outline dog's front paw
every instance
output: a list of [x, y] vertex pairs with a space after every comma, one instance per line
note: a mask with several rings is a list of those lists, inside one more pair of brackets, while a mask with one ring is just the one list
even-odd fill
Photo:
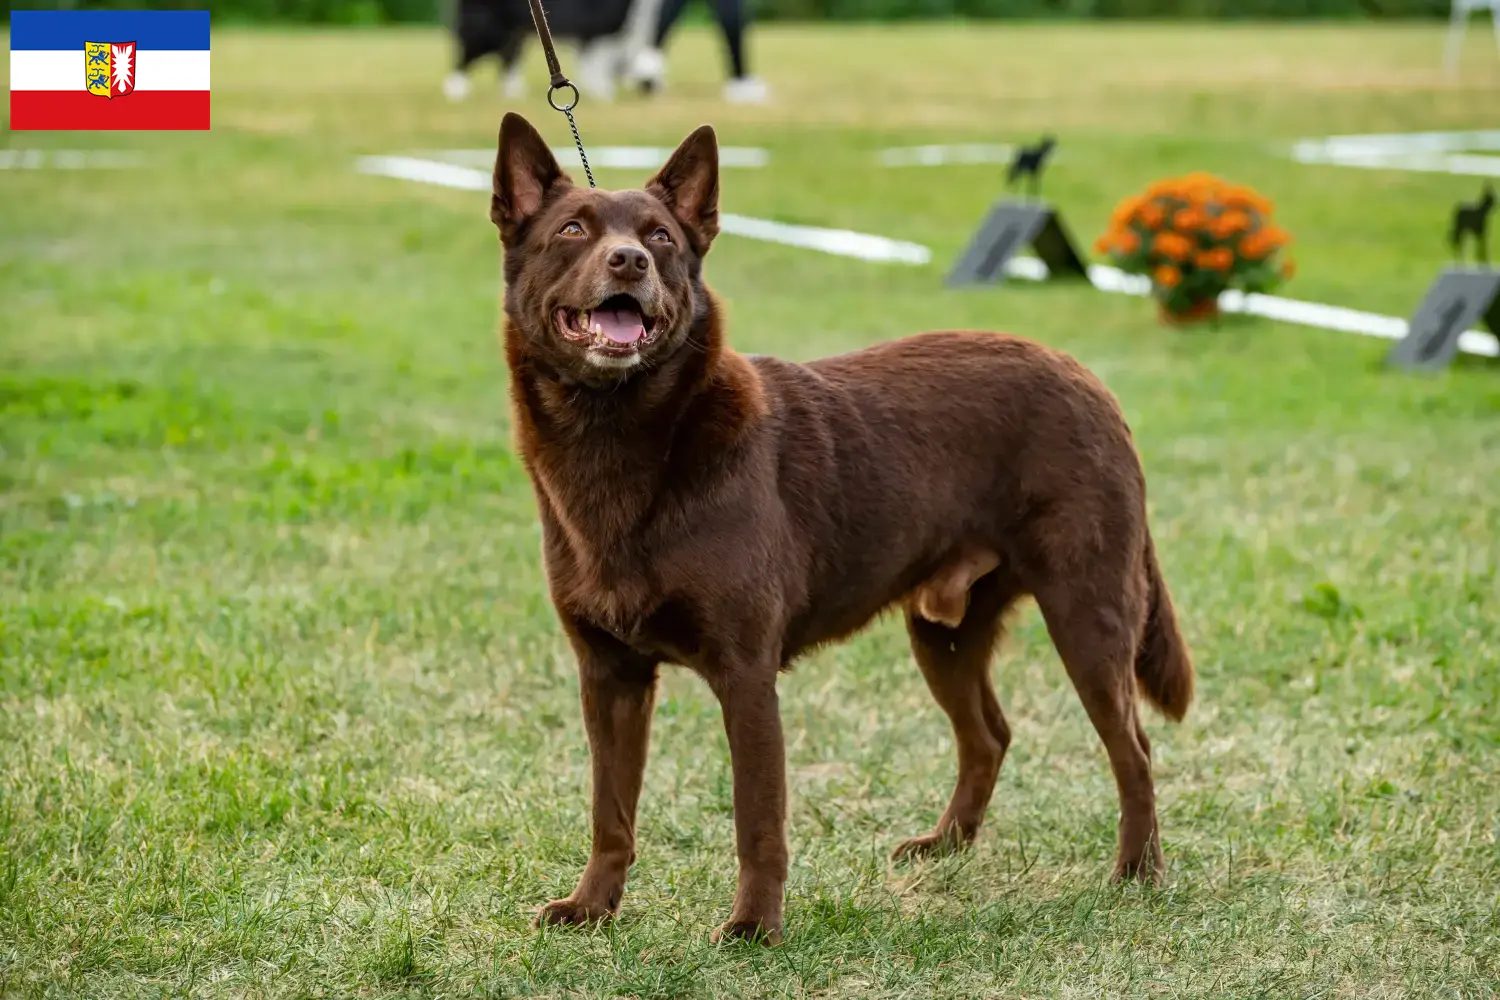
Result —
[[1154, 857], [1149, 856], [1134, 863], [1117, 861], [1112, 877], [1112, 882], [1120, 884], [1137, 881], [1148, 886], [1158, 887], [1163, 883], [1164, 865], [1161, 857], [1158, 852]]
[[592, 906], [569, 897], [551, 901], [539, 910], [535, 922], [537, 926], [548, 925], [585, 926], [607, 920], [613, 916], [613, 910], [604, 906]]
[[712, 932], [710, 940], [715, 944], [723, 942], [745, 941], [769, 946], [780, 945], [783, 937], [781, 923], [777, 921], [769, 926], [762, 920], [750, 919], [731, 919]]
[[955, 852], [965, 845], [954, 832], [934, 833], [911, 838], [899, 844], [891, 853], [891, 860], [900, 862], [947, 855]]

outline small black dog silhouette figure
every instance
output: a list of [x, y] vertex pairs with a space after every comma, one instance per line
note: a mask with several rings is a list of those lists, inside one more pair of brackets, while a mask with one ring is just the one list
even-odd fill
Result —
[[1032, 196], [1038, 195], [1041, 177], [1047, 161], [1056, 145], [1056, 138], [1047, 134], [1036, 145], [1020, 147], [1016, 152], [1009, 167], [1006, 178], [1006, 188], [1010, 189], [1023, 178], [1030, 178]]
[[1475, 246], [1476, 260], [1482, 264], [1488, 264], [1488, 253], [1487, 238], [1488, 218], [1495, 208], [1497, 200], [1496, 193], [1492, 185], [1486, 182], [1481, 199], [1473, 203], [1460, 203], [1455, 210], [1449, 240], [1455, 256], [1462, 260], [1462, 248], [1466, 236], [1471, 238]]

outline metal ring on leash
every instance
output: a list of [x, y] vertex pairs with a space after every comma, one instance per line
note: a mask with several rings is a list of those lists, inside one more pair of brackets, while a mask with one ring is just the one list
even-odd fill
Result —
[[[564, 113], [571, 111], [578, 105], [580, 98], [579, 89], [569, 81], [560, 86], [551, 86], [548, 91], [547, 98], [549, 104], [554, 110]], [[571, 90], [573, 98], [565, 105], [559, 105], [554, 96], [559, 90]]]
[[[580, 98], [579, 90], [562, 72], [554, 47], [541, 0], [529, 0], [534, 25], [546, 59], [551, 78], [547, 99], [550, 106], [565, 115], [574, 139], [590, 188], [595, 189], [596, 185], [572, 111], [578, 105]], [[556, 95], [561, 90], [572, 90], [572, 99], [565, 105], [559, 105]]]

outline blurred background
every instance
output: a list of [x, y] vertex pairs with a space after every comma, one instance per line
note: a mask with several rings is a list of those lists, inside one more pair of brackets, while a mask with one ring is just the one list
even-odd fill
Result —
[[[1005, 186], [1015, 149], [1057, 137], [1040, 189], [1091, 264], [1123, 201], [1162, 181], [1204, 171], [1267, 199], [1298, 268], [1276, 295], [1401, 323], [1448, 265], [1454, 212], [1500, 176], [1500, 50], [1485, 11], [1452, 43], [1445, 0], [755, 0], [744, 45], [758, 100], [730, 100], [725, 45], [708, 5], [690, 4], [665, 44], [660, 88], [584, 96], [576, 115], [602, 187], [635, 186], [697, 124], [717, 127], [727, 225], [705, 265], [739, 349], [807, 359], [933, 328], [1010, 330], [1075, 354], [1117, 393], [1144, 459], [1156, 545], [1200, 671], [1199, 702], [1181, 727], [1149, 719], [1170, 881], [1160, 893], [1105, 887], [1118, 813], [1105, 758], [1034, 610], [1019, 615], [994, 671], [1015, 739], [975, 852], [914, 871], [888, 869], [886, 850], [932, 824], [953, 778], [950, 736], [893, 621], [800, 663], [781, 683], [792, 792], [788, 943], [771, 954], [708, 945], [735, 886], [729, 766], [717, 704], [683, 671], [663, 678], [631, 887], [612, 930], [542, 937], [528, 927], [533, 908], [570, 887], [588, 850], [588, 771], [573, 663], [548, 604], [531, 489], [512, 451], [488, 178], [500, 116], [519, 110], [567, 157], [567, 123], [546, 105], [542, 55], [528, 38], [514, 91], [490, 57], [472, 66], [463, 100], [444, 92], [454, 65], [453, 11], [426, 0], [213, 3], [210, 132], [0, 132], [0, 996], [863, 996], [1491, 996], [1500, 977], [1500, 624], [1500, 371], [1483, 355], [1423, 378], [1386, 370], [1387, 339], [1250, 314], [1176, 327], [1147, 299], [1074, 283], [1021, 281], [955, 290], [944, 278]], [[559, 53], [570, 75], [584, 58], [571, 41]]]

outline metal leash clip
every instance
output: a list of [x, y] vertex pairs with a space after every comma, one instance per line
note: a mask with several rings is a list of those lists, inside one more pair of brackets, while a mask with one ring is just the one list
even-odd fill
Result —
[[[573, 113], [580, 100], [580, 93], [577, 87], [562, 73], [547, 23], [541, 0], [529, 0], [533, 21], [546, 58], [551, 78], [547, 96], [548, 103], [555, 110], [565, 114], [590, 187], [597, 188]], [[557, 95], [564, 90], [571, 91], [572, 97], [564, 104], [559, 104]]]

